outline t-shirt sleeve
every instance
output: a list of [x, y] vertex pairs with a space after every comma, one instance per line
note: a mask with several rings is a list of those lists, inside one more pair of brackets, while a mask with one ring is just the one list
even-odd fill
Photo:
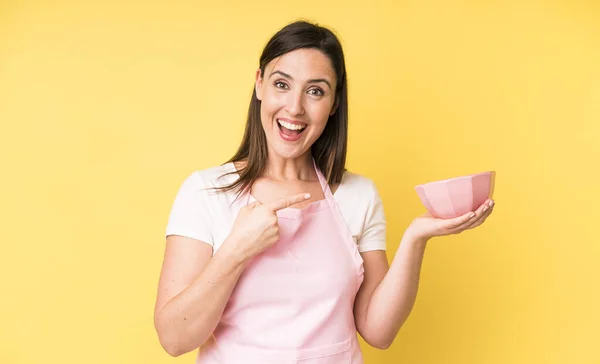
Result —
[[364, 252], [374, 250], [386, 250], [386, 222], [382, 200], [374, 183], [372, 181], [371, 184], [372, 194], [365, 218], [365, 221], [362, 233], [358, 238], [357, 244], [359, 252]]
[[184, 180], [177, 193], [169, 215], [166, 231], [166, 236], [173, 235], [178, 235], [196, 239], [209, 244], [213, 246], [212, 227], [211, 216], [209, 210], [209, 193], [198, 172], [194, 172]]

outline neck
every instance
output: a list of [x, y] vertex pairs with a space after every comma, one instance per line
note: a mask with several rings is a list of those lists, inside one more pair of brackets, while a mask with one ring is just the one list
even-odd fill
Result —
[[317, 178], [313, 163], [312, 155], [311, 155], [310, 151], [300, 157], [296, 158], [285, 158], [275, 155], [275, 153], [270, 153], [268, 159], [266, 167], [263, 176], [275, 180], [289, 181], [293, 180], [312, 181], [316, 180]]

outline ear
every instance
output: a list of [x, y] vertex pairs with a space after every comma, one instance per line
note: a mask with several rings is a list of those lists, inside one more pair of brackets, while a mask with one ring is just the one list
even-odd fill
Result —
[[330, 116], [336, 113], [337, 110], [339, 105], [339, 97], [336, 97], [334, 104], [332, 107], [330, 114]]
[[263, 92], [262, 87], [263, 89], [263, 80], [260, 68], [256, 70], [255, 83], [255, 90], [258, 101], [262, 101]]

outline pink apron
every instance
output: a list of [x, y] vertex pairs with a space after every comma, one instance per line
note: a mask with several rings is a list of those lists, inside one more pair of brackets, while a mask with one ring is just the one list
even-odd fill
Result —
[[[280, 240], [273, 246], [254, 258], [246, 267], [233, 292], [212, 338], [199, 350], [196, 364], [363, 364], [363, 356], [358, 343], [353, 311], [355, 297], [364, 277], [363, 262], [356, 245], [323, 175], [313, 162], [326, 199], [312, 202], [303, 209], [289, 208], [278, 211], [280, 231]], [[249, 193], [245, 203], [255, 200]]]

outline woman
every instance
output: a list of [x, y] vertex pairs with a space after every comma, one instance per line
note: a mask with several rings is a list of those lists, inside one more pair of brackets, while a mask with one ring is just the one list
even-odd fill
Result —
[[169, 354], [175, 356], [200, 348], [196, 362], [206, 364], [303, 363], [307, 364], [364, 363], [356, 332], [371, 346], [383, 349], [389, 347], [412, 309], [416, 294], [421, 264], [427, 241], [432, 237], [456, 233], [480, 225], [491, 213], [492, 201], [488, 201], [475, 212], [455, 219], [442, 220], [426, 215], [416, 218], [406, 230], [390, 268], [385, 255], [386, 223], [380, 197], [371, 180], [345, 170], [348, 115], [346, 70], [342, 48], [334, 34], [325, 28], [305, 22], [296, 22], [283, 28], [268, 42], [261, 56], [243, 140], [237, 154], [226, 164], [193, 173], [183, 182], [172, 208], [167, 229], [166, 248], [155, 310], [155, 325], [161, 344]]

